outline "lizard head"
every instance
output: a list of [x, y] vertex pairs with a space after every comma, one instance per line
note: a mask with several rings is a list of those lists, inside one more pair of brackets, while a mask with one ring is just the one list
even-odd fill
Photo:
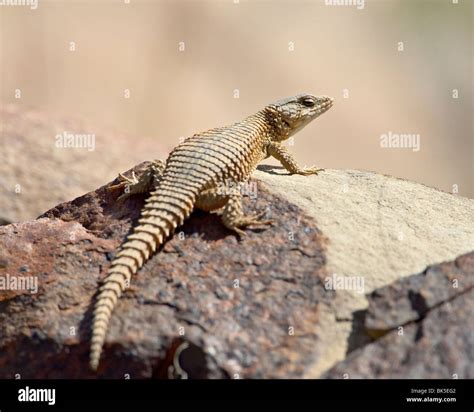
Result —
[[273, 128], [271, 135], [272, 140], [277, 141], [282, 141], [287, 139], [330, 108], [333, 104], [333, 99], [326, 96], [316, 96], [309, 94], [299, 94], [299, 95], [281, 100], [267, 106], [264, 110]]

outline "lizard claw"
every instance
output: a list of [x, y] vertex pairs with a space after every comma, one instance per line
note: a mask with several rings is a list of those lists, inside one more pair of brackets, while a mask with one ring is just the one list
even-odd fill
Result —
[[319, 171], [323, 171], [326, 169], [322, 168], [318, 168], [314, 166], [309, 168], [304, 168], [297, 172], [297, 174], [304, 175], [304, 176], [311, 175], [317, 175]]
[[243, 230], [237, 227], [234, 227], [230, 229], [233, 230], [238, 236], [240, 238], [247, 236], [247, 233]]
[[264, 215], [265, 217], [266, 211], [262, 211], [262, 212], [251, 215], [246, 218], [247, 219], [246, 226], [253, 225], [269, 225], [273, 224], [273, 220], [269, 219], [265, 220], [261, 220], [261, 219]]
[[263, 212], [241, 217], [236, 221], [234, 222], [232, 226], [226, 226], [230, 229], [237, 233], [240, 237], [247, 236], [246, 232], [239, 228], [246, 228], [250, 226], [272, 225], [274, 223], [273, 220], [259, 220], [267, 213], [264, 210]]
[[123, 175], [122, 173], [119, 173], [118, 178], [120, 182], [120, 183], [124, 183], [128, 185], [133, 185], [138, 183], [138, 180], [136, 176], [134, 171], [132, 171], [132, 175], [130, 179], [129, 177]]

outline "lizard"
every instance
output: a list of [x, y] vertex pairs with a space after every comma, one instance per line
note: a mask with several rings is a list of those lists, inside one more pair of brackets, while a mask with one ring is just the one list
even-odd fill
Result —
[[129, 287], [131, 279], [157, 250], [190, 215], [195, 208], [210, 212], [222, 208], [222, 223], [239, 236], [245, 236], [244, 228], [255, 225], [270, 225], [271, 220], [261, 220], [266, 212], [248, 215], [243, 214], [241, 192], [233, 190], [231, 194], [222, 189], [222, 185], [229, 182], [235, 185], [246, 183], [261, 160], [271, 157], [275, 157], [290, 174], [309, 175], [317, 174], [321, 169], [314, 167], [300, 167], [291, 154], [282, 143], [333, 106], [333, 99], [326, 96], [316, 96], [309, 94], [299, 94], [268, 105], [261, 110], [230, 126], [215, 128], [189, 137], [173, 149], [165, 162], [155, 160], [138, 179], [133, 172], [131, 179], [119, 173], [119, 183], [111, 188], [124, 189], [117, 201], [122, 201], [131, 195], [138, 193], [148, 193], [137, 223], [123, 242], [112, 260], [106, 276], [98, 291], [93, 312], [90, 354], [90, 366], [92, 370], [97, 370], [112, 312], [123, 291]]

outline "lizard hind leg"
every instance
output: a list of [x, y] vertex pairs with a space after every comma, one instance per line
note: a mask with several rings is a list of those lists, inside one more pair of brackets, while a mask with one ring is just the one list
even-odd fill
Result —
[[224, 207], [224, 210], [222, 216], [222, 221], [227, 228], [235, 232], [240, 236], [247, 235], [241, 228], [256, 225], [269, 225], [273, 223], [271, 220], [259, 220], [264, 216], [266, 212], [263, 212], [245, 216], [242, 209], [241, 194], [237, 193], [226, 194], [217, 188], [212, 188], [201, 192], [196, 201], [195, 207], [205, 211], [212, 211]]
[[160, 160], [154, 160], [147, 168], [144, 172], [139, 175], [138, 179], [133, 171], [131, 178], [125, 176], [120, 172], [118, 176], [119, 183], [109, 188], [111, 190], [122, 190], [123, 192], [116, 200], [120, 202], [125, 200], [130, 196], [134, 194], [147, 193], [153, 190], [159, 182], [163, 173], [165, 166], [164, 162]]
[[244, 215], [242, 208], [242, 198], [240, 193], [236, 194], [230, 195], [223, 212], [222, 219], [225, 226], [229, 229], [235, 232], [240, 236], [244, 236], [247, 234], [240, 228], [245, 228], [249, 226], [260, 225], [270, 225], [274, 222], [271, 220], [261, 220], [265, 213], [265, 211], [249, 215]]

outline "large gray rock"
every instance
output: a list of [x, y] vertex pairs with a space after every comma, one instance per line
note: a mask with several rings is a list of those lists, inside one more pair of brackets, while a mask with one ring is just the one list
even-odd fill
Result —
[[373, 292], [369, 296], [369, 306], [364, 324], [368, 334], [375, 336], [385, 335], [374, 342], [352, 352], [349, 357], [332, 368], [324, 377], [335, 378], [442, 378], [446, 379], [461, 378], [474, 378], [474, 252], [459, 257], [453, 261], [429, 267], [426, 271], [397, 281]]
[[345, 358], [348, 352], [369, 341], [359, 315], [368, 307], [367, 294], [402, 277], [421, 272], [429, 265], [455, 259], [457, 256], [474, 250], [474, 200], [442, 192], [424, 185], [371, 172], [348, 170], [328, 170], [309, 178], [302, 176], [284, 176], [287, 172], [281, 169], [263, 167], [267, 172], [259, 171], [254, 175], [266, 184], [269, 189], [299, 206], [308, 216], [313, 217], [319, 228], [329, 240], [327, 248], [327, 267], [328, 273], [344, 277], [363, 279], [364, 291], [349, 289], [337, 290], [336, 304], [321, 310], [320, 326], [322, 330], [324, 354], [314, 366], [308, 369], [307, 377], [317, 377], [336, 362]]
[[[456, 260], [428, 267], [425, 271], [417, 275], [408, 277], [376, 290], [368, 296], [369, 305], [365, 320], [365, 327], [371, 336], [378, 336], [407, 323], [417, 321], [426, 315], [430, 310], [463, 294], [468, 294], [474, 288], [474, 253], [459, 256]], [[471, 325], [470, 329], [474, 332], [474, 316], [465, 319], [466, 326]]]

